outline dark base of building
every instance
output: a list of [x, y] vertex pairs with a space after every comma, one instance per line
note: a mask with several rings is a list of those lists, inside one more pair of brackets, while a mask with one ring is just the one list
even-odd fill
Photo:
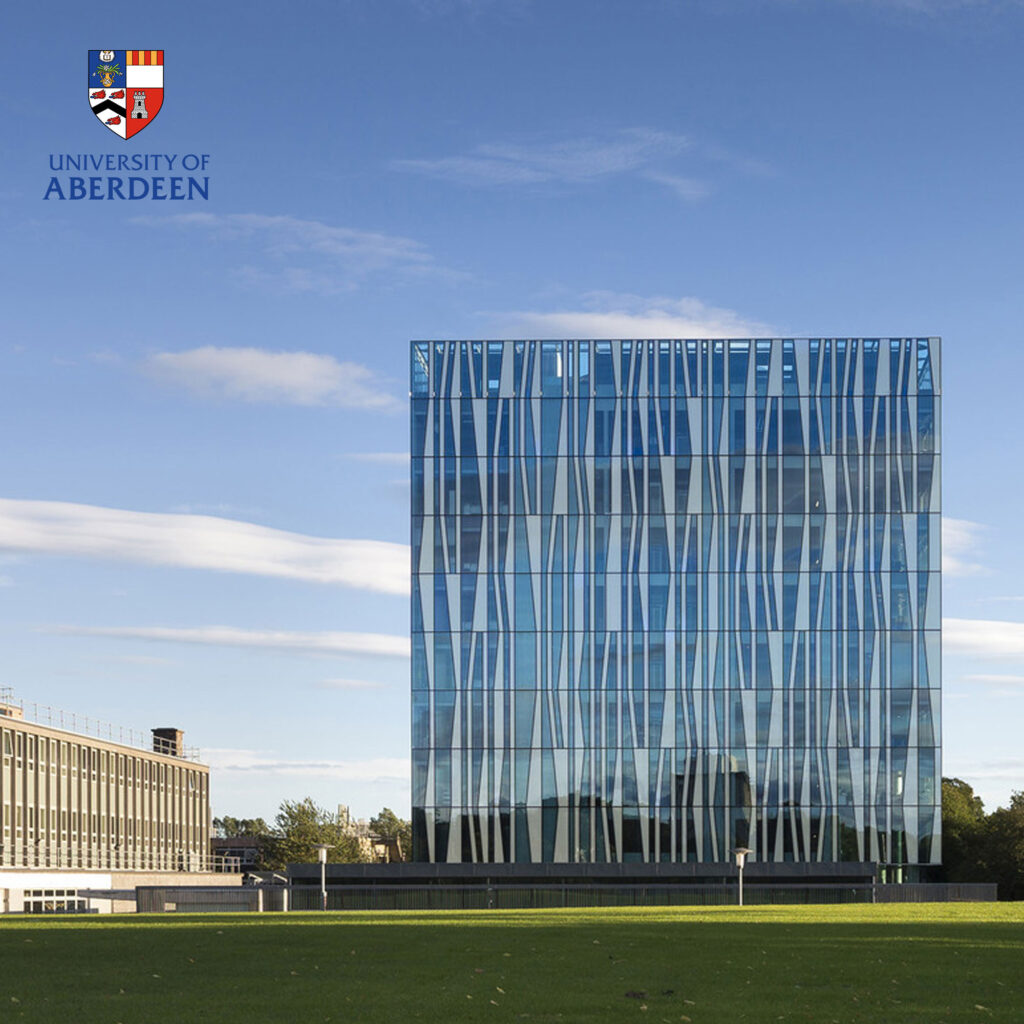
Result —
[[[510, 885], [536, 887], [570, 885], [643, 885], [648, 886], [713, 885], [737, 882], [737, 869], [734, 863], [642, 864], [456, 864], [394, 863], [390, 864], [328, 864], [326, 874], [327, 885], [379, 886], [446, 886]], [[749, 885], [768, 884], [775, 886], [842, 885], [869, 885], [879, 878], [878, 866], [870, 862], [836, 862], [832, 863], [748, 863], [744, 871], [744, 881]], [[320, 867], [315, 864], [292, 864], [286, 870], [293, 886], [320, 885]], [[934, 868], [913, 866], [903, 868], [903, 882], [931, 882]]]

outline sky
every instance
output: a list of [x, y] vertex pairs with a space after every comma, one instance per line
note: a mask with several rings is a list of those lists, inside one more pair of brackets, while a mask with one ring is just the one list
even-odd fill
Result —
[[[213, 814], [272, 818], [282, 800], [306, 797], [368, 817], [384, 806], [409, 814], [408, 341], [415, 338], [938, 336], [943, 337], [944, 774], [967, 779], [992, 810], [1024, 786], [1024, 542], [1019, 444], [1012, 425], [1020, 410], [1024, 143], [1019, 114], [1024, 4], [1007, 0], [328, 0], [152, 3], [123, 12], [56, 0], [52, 5], [5, 4], [0, 20], [8, 70], [0, 203], [0, 679], [19, 698], [139, 729], [177, 725], [212, 767]], [[48, 201], [51, 154], [208, 154], [208, 201]], [[110, 47], [163, 48], [166, 92], [160, 113], [131, 141], [115, 137], [86, 106], [87, 50]]]

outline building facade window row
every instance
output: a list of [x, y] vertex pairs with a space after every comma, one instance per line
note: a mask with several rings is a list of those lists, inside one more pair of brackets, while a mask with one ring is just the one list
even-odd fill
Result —
[[208, 775], [206, 767], [177, 758], [135, 750], [5, 717], [0, 719], [0, 867], [112, 868], [166, 870], [197, 870], [207, 865], [210, 829]]

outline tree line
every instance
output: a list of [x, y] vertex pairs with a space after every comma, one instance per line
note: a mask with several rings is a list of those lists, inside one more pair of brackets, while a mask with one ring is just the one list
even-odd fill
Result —
[[1024, 792], [1014, 792], [1008, 805], [986, 814], [982, 799], [976, 795], [969, 784], [958, 778], [942, 778], [943, 869], [946, 882], [995, 882], [1000, 900], [1024, 900]]
[[[350, 824], [338, 814], [325, 810], [308, 797], [299, 801], [283, 801], [271, 827], [263, 818], [238, 818], [227, 816], [212, 819], [215, 833], [222, 838], [245, 838], [258, 840], [260, 855], [258, 866], [265, 870], [279, 870], [289, 863], [310, 863], [318, 860], [318, 845], [329, 846], [328, 857], [331, 863], [356, 863], [373, 861], [373, 857]], [[389, 842], [392, 859], [407, 860], [411, 857], [411, 824], [386, 807], [368, 821], [371, 836]]]

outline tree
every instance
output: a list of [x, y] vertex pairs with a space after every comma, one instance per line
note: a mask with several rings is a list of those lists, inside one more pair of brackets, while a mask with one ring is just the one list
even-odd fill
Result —
[[263, 837], [270, 834], [270, 828], [263, 818], [248, 819], [225, 816], [213, 819], [212, 825], [215, 832], [220, 838], [255, 837]]
[[942, 778], [942, 819], [944, 872], [947, 881], [958, 882], [982, 881], [984, 853], [986, 824], [983, 801], [975, 795], [971, 786], [959, 778]]
[[370, 819], [370, 828], [372, 832], [384, 839], [395, 840], [397, 845], [399, 859], [404, 861], [410, 859], [412, 844], [411, 822], [400, 818], [390, 808], [384, 807], [378, 815]]
[[982, 801], [964, 780], [944, 778], [942, 787], [943, 803], [943, 858], [946, 880], [953, 882], [993, 882], [997, 884], [999, 898], [1005, 900], [1024, 900], [1024, 792], [1013, 792], [1008, 807], [1001, 807], [986, 816]]
[[366, 861], [357, 838], [348, 832], [336, 815], [317, 805], [310, 797], [300, 801], [283, 801], [275, 820], [272, 860], [274, 867], [283, 867], [289, 863], [313, 863], [318, 861], [317, 845], [329, 845], [328, 860], [334, 863]]
[[983, 867], [986, 880], [997, 882], [999, 898], [1005, 900], [1024, 900], [1024, 792], [1013, 792], [1008, 807], [1001, 807], [988, 816], [984, 823], [983, 846]]

